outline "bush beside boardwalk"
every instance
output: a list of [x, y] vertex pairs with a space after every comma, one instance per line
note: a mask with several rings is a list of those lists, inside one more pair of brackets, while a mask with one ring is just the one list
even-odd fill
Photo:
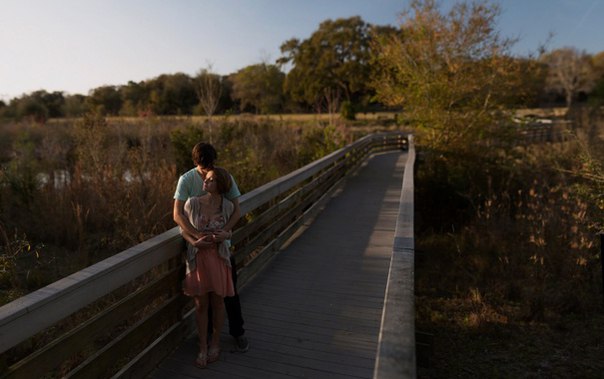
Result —
[[604, 119], [602, 111], [574, 112], [574, 130], [569, 131], [569, 141], [518, 147], [502, 153], [495, 160], [474, 156], [458, 156], [452, 151], [436, 154], [424, 150], [417, 167], [416, 192], [417, 233], [416, 244], [416, 294], [417, 330], [434, 335], [429, 365], [418, 370], [420, 378], [484, 377], [523, 378], [552, 377], [571, 377], [592, 378], [601, 377], [604, 366], [604, 319], [599, 235], [604, 223], [604, 143]]

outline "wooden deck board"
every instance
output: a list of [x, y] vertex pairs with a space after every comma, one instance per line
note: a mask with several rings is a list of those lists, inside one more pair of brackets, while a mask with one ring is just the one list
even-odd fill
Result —
[[406, 155], [396, 152], [374, 156], [354, 177], [348, 179], [342, 191], [336, 195], [308, 228], [273, 260], [265, 270], [249, 284], [240, 295], [250, 349], [247, 353], [231, 353], [233, 340], [224, 330], [222, 337], [223, 354], [220, 361], [212, 364], [205, 370], [198, 369], [192, 364], [197, 352], [197, 336], [191, 336], [151, 374], [151, 379], [178, 378], [372, 378], [384, 297], [398, 208], [403, 171]]

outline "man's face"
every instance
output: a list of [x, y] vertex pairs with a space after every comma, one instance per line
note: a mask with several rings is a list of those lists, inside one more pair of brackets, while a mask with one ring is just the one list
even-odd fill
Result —
[[210, 170], [211, 169], [200, 167], [202, 166], [198, 166], [198, 170], [200, 173], [203, 179], [205, 179], [207, 174]]

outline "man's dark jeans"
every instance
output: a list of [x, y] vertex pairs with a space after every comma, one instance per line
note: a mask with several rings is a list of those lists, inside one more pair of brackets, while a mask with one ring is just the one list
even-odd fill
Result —
[[[229, 334], [236, 338], [246, 333], [243, 327], [244, 322], [242, 314], [239, 296], [237, 290], [237, 275], [234, 256], [231, 256], [230, 259], [232, 271], [232, 277], [235, 290], [235, 295], [231, 297], [224, 297], [225, 308], [229, 324]], [[208, 333], [212, 334], [212, 311], [210, 305], [208, 316]]]

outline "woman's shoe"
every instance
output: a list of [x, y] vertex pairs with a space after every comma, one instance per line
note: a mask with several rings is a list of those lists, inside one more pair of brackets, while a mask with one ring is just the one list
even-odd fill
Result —
[[208, 352], [207, 363], [212, 363], [218, 361], [220, 356], [221, 350], [219, 346], [210, 347], [210, 348]]
[[198, 368], [206, 369], [208, 362], [208, 355], [200, 352], [197, 358], [194, 363]]

